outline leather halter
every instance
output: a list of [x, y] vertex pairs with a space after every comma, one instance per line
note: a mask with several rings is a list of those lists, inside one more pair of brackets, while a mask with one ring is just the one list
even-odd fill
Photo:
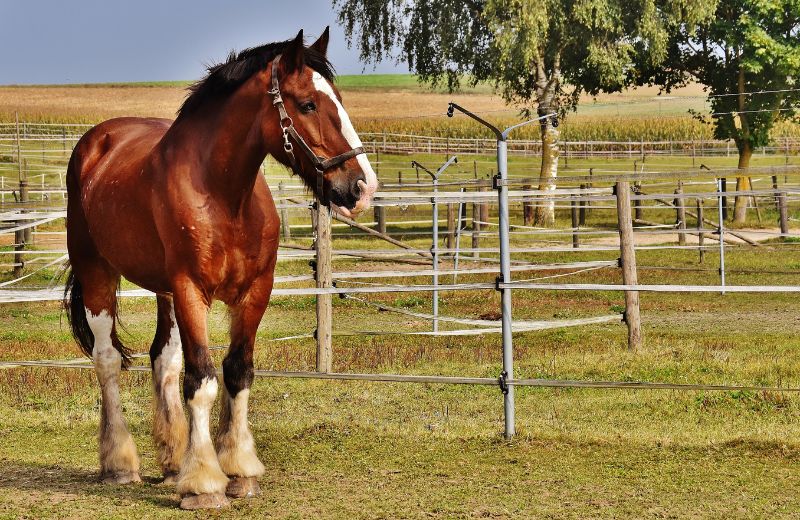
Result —
[[280, 117], [280, 125], [283, 131], [284, 149], [288, 156], [293, 170], [298, 172], [298, 162], [294, 154], [294, 147], [288, 136], [292, 138], [313, 164], [318, 174], [318, 183], [321, 184], [323, 173], [328, 170], [356, 156], [365, 153], [364, 147], [358, 147], [331, 158], [317, 156], [299, 133], [294, 126], [292, 118], [287, 113], [280, 91], [277, 70], [281, 58], [280, 54], [272, 60], [271, 83], [273, 88], [267, 92], [273, 97], [273, 104], [278, 110]]

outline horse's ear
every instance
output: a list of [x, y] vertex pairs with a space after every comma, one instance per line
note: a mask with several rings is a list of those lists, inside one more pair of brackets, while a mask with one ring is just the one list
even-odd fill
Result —
[[329, 41], [329, 26], [327, 26], [324, 31], [314, 43], [309, 47], [319, 53], [323, 56], [327, 56], [327, 49]]
[[304, 64], [304, 51], [305, 53], [303, 32], [302, 28], [293, 41], [289, 43], [289, 44], [283, 53], [283, 60], [288, 71], [301, 69]]

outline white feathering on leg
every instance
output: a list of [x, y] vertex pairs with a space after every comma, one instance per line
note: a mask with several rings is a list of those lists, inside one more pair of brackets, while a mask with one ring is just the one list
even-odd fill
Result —
[[153, 436], [159, 452], [159, 462], [166, 478], [172, 479], [179, 470], [186, 450], [188, 427], [184, 414], [179, 388], [180, 374], [182, 366], [182, 352], [180, 336], [173, 309], [169, 312], [172, 325], [169, 336], [160, 353], [153, 363], [154, 369], [153, 377], [155, 396], [155, 406], [153, 426]]
[[220, 432], [216, 442], [220, 464], [223, 470], [228, 476], [247, 477], [257, 477], [263, 475], [265, 471], [265, 467], [258, 458], [253, 437], [247, 422], [248, 410], [249, 389], [243, 389], [237, 393], [236, 398], [231, 398], [225, 390], [223, 394], [223, 406], [227, 408], [221, 414]]
[[123, 416], [119, 391], [119, 378], [122, 360], [121, 354], [113, 347], [112, 336], [114, 318], [104, 310], [96, 315], [85, 307], [86, 318], [94, 338], [94, 344], [92, 353], [96, 374], [101, 387], [102, 399], [102, 407], [100, 427], [100, 443], [99, 448], [102, 477], [112, 477], [118, 474], [130, 474], [127, 478], [138, 481], [139, 460], [135, 444], [129, 432]]
[[184, 459], [179, 476], [176, 491], [182, 495], [191, 494], [224, 493], [227, 485], [228, 479], [220, 467], [210, 436], [210, 414], [218, 389], [218, 384], [216, 378], [204, 378], [192, 398], [187, 402], [191, 415], [189, 446]]

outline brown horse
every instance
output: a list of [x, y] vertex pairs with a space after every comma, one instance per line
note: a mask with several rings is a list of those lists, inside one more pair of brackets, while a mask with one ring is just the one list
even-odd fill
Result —
[[[184, 508], [219, 507], [227, 504], [226, 496], [249, 496], [258, 492], [257, 478], [266, 470], [258, 458], [247, 420], [249, 389], [253, 381], [253, 342], [271, 293], [278, 246], [279, 218], [260, 167], [268, 154], [297, 173], [322, 203], [346, 215], [355, 215], [368, 208], [378, 183], [334, 86], [332, 69], [326, 57], [328, 29], [311, 47], [304, 47], [302, 31], [292, 40], [232, 53], [225, 63], [210, 67], [207, 76], [192, 87], [175, 120], [124, 117], [103, 122], [85, 134], [74, 149], [68, 168], [67, 244], [72, 269], [64, 296], [74, 336], [86, 354], [93, 358], [102, 394], [102, 413], [99, 434], [101, 479], [112, 484], [140, 481], [138, 453], [121, 412], [118, 375], [130, 356], [116, 334], [117, 305], [116, 294], [121, 276], [157, 294], [158, 317], [155, 337], [150, 351], [155, 393], [154, 438], [165, 480], [175, 482]], [[223, 362], [222, 410], [216, 443], [212, 442], [209, 421], [218, 388], [215, 368], [209, 354], [206, 318], [210, 304], [217, 298], [231, 309], [230, 347]], [[182, 353], [185, 364], [183, 392], [191, 417], [187, 426], [178, 390]]]

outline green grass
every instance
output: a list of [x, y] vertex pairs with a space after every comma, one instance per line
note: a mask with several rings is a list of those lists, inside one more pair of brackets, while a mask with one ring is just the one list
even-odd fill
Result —
[[[347, 91], [364, 91], [368, 90], [389, 91], [434, 92], [448, 93], [446, 85], [434, 87], [420, 82], [417, 75], [409, 74], [362, 74], [360, 75], [339, 75], [336, 79], [337, 88]], [[474, 87], [470, 87], [467, 80], [462, 82], [459, 94], [489, 94], [493, 92], [492, 86], [486, 83], [481, 83]]]

